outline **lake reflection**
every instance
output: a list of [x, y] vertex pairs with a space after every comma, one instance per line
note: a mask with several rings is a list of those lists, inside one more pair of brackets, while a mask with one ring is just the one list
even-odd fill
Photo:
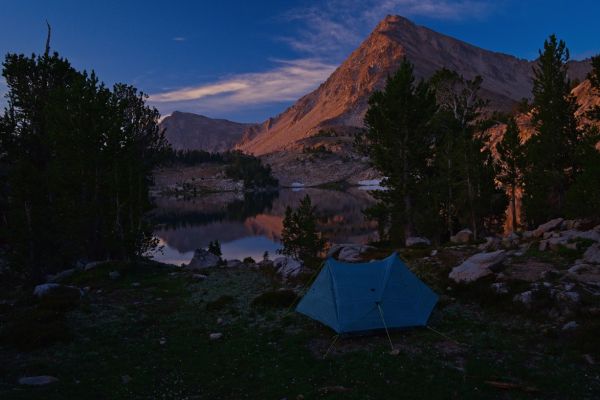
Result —
[[159, 225], [155, 233], [159, 240], [163, 252], [155, 252], [154, 258], [159, 261], [176, 265], [189, 262], [196, 248], [206, 248], [210, 241], [218, 240], [221, 244], [224, 259], [242, 259], [248, 256], [260, 261], [264, 252], [268, 251], [272, 258], [276, 256], [276, 252], [280, 247], [280, 241], [283, 218], [286, 206], [297, 207], [300, 201], [306, 194], [310, 195], [318, 217], [318, 228], [329, 241], [336, 243], [364, 243], [375, 238], [375, 225], [365, 220], [361, 211], [373, 203], [373, 199], [367, 191], [352, 188], [345, 192], [315, 189], [295, 190], [282, 190], [278, 192], [252, 194], [218, 193], [192, 199], [159, 198], [155, 200], [158, 207], [153, 216]]

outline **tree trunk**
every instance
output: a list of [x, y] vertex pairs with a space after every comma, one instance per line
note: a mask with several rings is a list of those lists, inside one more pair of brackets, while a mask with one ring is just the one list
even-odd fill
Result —
[[404, 240], [409, 237], [413, 235], [414, 230], [412, 218], [412, 204], [410, 195], [408, 192], [408, 168], [409, 168], [407, 156], [407, 135], [405, 134], [403, 142], [403, 149], [402, 153], [403, 157], [403, 181], [404, 209], [405, 218], [404, 235]]
[[512, 204], [511, 202], [512, 210], [512, 231], [515, 232], [517, 231], [517, 220], [516, 199], [516, 185], [514, 182], [511, 186], [511, 198]]

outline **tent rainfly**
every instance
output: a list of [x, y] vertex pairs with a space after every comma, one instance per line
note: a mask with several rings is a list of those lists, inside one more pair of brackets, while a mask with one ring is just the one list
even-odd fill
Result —
[[296, 310], [330, 327], [339, 334], [394, 328], [425, 326], [439, 296], [411, 272], [394, 252], [392, 255], [382, 260], [368, 263], [342, 263], [331, 258], [326, 261], [324, 266], [306, 294], [298, 304]]

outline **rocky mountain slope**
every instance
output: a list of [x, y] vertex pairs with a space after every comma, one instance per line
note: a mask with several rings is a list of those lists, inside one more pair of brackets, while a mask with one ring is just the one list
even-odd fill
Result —
[[[577, 101], [578, 107], [575, 114], [581, 127], [592, 122], [587, 117], [587, 113], [595, 107], [600, 106], [600, 97], [593, 89], [590, 81], [587, 79], [572, 89], [571, 93]], [[535, 130], [532, 120], [532, 114], [531, 113], [521, 113], [515, 116], [520, 132], [521, 140], [526, 141], [534, 134]], [[502, 123], [490, 128], [486, 133], [488, 137], [488, 144], [495, 155], [495, 145], [503, 138], [507, 125]], [[597, 147], [600, 149], [600, 142]]]
[[[494, 109], [508, 109], [517, 101], [531, 95], [532, 62], [511, 56], [482, 49], [415, 24], [401, 16], [387, 16], [371, 34], [319, 88], [303, 97], [281, 114], [246, 130], [237, 148], [246, 152], [261, 155], [292, 148], [296, 142], [313, 135], [323, 128], [360, 127], [367, 108], [367, 102], [372, 91], [383, 88], [387, 76], [395, 71], [405, 56], [415, 65], [415, 74], [419, 77], [426, 78], [442, 67], [454, 70], [469, 78], [479, 75], [483, 77], [483, 95], [490, 100]], [[571, 64], [571, 78], [583, 80], [590, 67], [588, 62], [575, 62]]]
[[203, 150], [213, 152], [219, 152], [230, 150], [240, 140], [245, 129], [249, 128], [253, 124], [238, 123], [223, 119], [214, 119], [196, 114], [176, 111], [162, 121], [159, 125], [166, 130], [166, 137], [175, 150]]

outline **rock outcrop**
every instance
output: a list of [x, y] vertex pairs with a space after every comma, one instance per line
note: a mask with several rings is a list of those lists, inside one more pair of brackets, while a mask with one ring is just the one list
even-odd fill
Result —
[[472, 238], [473, 234], [473, 232], [469, 229], [463, 229], [455, 234], [455, 235], [451, 236], [450, 240], [452, 243], [459, 244], [465, 244], [470, 242]]
[[361, 261], [361, 255], [365, 252], [373, 248], [373, 247], [367, 245], [351, 244], [334, 244], [329, 250], [327, 256], [336, 258], [340, 261], [349, 262], [357, 262]]
[[303, 267], [301, 262], [291, 257], [279, 257], [273, 260], [273, 265], [277, 272], [284, 280], [296, 276], [301, 272]]

